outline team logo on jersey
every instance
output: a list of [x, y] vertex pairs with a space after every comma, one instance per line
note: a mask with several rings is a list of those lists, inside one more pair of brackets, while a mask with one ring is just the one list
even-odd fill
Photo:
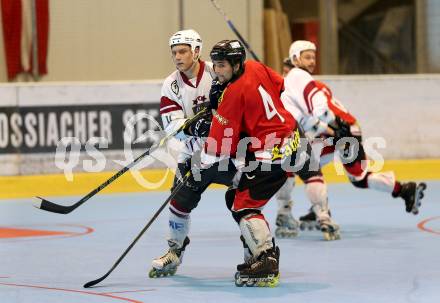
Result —
[[196, 105], [200, 103], [204, 103], [207, 99], [206, 96], [202, 95], [203, 96], [198, 96], [196, 99], [192, 100], [194, 106], [195, 105]]
[[177, 80], [174, 80], [171, 84], [171, 89], [175, 95], [178, 95], [179, 91], [179, 87], [177, 83]]
[[213, 112], [215, 113], [213, 115], [221, 125], [227, 125], [229, 122], [226, 118], [222, 117], [218, 112], [214, 110]]
[[300, 134], [298, 129], [297, 128], [294, 132], [293, 137], [289, 138], [285, 144], [280, 148], [279, 146], [275, 146], [272, 150], [272, 161], [278, 160], [279, 159], [283, 159], [287, 157], [292, 156], [294, 152], [296, 152], [300, 145]]
[[196, 99], [192, 100], [193, 106], [192, 108], [194, 113], [195, 114], [204, 109], [208, 107], [209, 102], [205, 101], [207, 100], [206, 96], [202, 95], [203, 96], [198, 96]]

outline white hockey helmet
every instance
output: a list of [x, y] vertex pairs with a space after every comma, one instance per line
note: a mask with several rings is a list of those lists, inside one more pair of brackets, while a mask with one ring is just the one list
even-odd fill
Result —
[[171, 47], [175, 45], [181, 44], [185, 44], [190, 45], [191, 49], [194, 54], [196, 47], [199, 47], [199, 57], [200, 57], [202, 49], [202, 40], [200, 36], [196, 31], [192, 29], [187, 29], [189, 30], [185, 30], [179, 31], [172, 35], [169, 40], [169, 46]]
[[289, 50], [289, 57], [292, 63], [294, 62], [294, 55], [298, 60], [302, 51], [311, 50], [316, 51], [316, 47], [314, 43], [309, 41], [303, 40], [297, 40], [292, 43]]

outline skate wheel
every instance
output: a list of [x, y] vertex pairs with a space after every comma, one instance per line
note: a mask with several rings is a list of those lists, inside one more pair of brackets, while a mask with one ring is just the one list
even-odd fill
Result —
[[279, 282], [279, 278], [280, 276], [279, 274], [275, 277], [271, 280], [272, 281], [267, 282], [267, 287], [273, 288], [277, 286], [278, 286]]
[[258, 282], [256, 284], [257, 287], [268, 287], [268, 282], [262, 281]]
[[240, 276], [240, 273], [238, 272], [236, 272], [234, 276], [235, 281], [235, 285], [238, 287], [243, 287], [245, 283], [242, 280]]
[[155, 269], [151, 269], [149, 272], [149, 278], [157, 278], [157, 273]]
[[298, 236], [298, 232], [294, 230], [283, 231], [281, 230], [276, 230], [275, 233], [276, 238], [283, 239], [289, 239], [294, 238]]
[[256, 285], [256, 281], [249, 279], [246, 281], [246, 286], [248, 287], [252, 287]]
[[325, 241], [329, 241], [340, 240], [340, 235], [336, 233], [323, 232], [325, 233], [323, 233], [324, 239]]
[[238, 271], [234, 274], [234, 278], [236, 281], [240, 279], [240, 273]]

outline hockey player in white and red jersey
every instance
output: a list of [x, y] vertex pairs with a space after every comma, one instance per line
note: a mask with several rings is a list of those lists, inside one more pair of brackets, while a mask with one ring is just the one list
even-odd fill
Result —
[[[320, 165], [322, 166], [330, 162], [334, 157], [335, 152], [342, 159], [344, 169], [351, 183], [357, 188], [368, 188], [389, 193], [395, 198], [400, 197], [405, 201], [406, 211], [417, 215], [427, 184], [414, 182], [402, 183], [396, 180], [393, 172], [385, 172], [375, 173], [368, 170], [367, 159], [362, 143], [361, 131], [356, 119], [333, 96], [329, 88], [324, 84], [314, 79], [311, 74], [314, 70], [316, 62], [315, 56], [316, 47], [312, 42], [300, 40], [292, 44], [289, 51], [289, 57], [295, 67], [285, 76], [285, 90], [282, 95], [282, 100], [287, 109], [292, 113], [310, 139], [319, 138], [324, 139], [333, 138], [333, 144], [322, 148]], [[316, 223], [316, 213], [312, 207], [310, 213], [300, 218], [302, 229]], [[285, 186], [279, 195], [286, 197], [290, 196], [291, 186]], [[352, 139], [350, 144], [336, 144], [342, 138]], [[353, 153], [353, 145], [358, 145], [358, 153]]]
[[[190, 29], [179, 31], [170, 37], [169, 43], [173, 61], [176, 67], [175, 71], [164, 80], [161, 93], [160, 112], [166, 133], [170, 134], [183, 125], [187, 119], [192, 117], [204, 108], [210, 114], [209, 103], [211, 84], [215, 75], [210, 62], [205, 62], [200, 59], [202, 48], [202, 41], [200, 35], [195, 31]], [[197, 206], [202, 194], [210, 183], [217, 183], [229, 186], [235, 173], [235, 168], [227, 171], [217, 172], [217, 167], [212, 167], [212, 177], [196, 184], [192, 176], [178, 192], [170, 202], [169, 211], [169, 234], [167, 238], [169, 249], [163, 256], [157, 258], [152, 261], [152, 268], [149, 273], [150, 278], [173, 275], [182, 261], [184, 251], [189, 242], [190, 212]], [[184, 147], [178, 156], [178, 171], [174, 180], [174, 184], [191, 169], [191, 162], [194, 158], [194, 154], [200, 152], [204, 139], [209, 132], [211, 121], [209, 114], [207, 114], [175, 136], [184, 142]]]

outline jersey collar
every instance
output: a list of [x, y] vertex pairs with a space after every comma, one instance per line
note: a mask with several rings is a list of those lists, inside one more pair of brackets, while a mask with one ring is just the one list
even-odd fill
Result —
[[199, 60], [200, 66], [198, 73], [196, 82], [196, 86], [195, 86], [191, 83], [186, 75], [182, 72], [180, 72], [180, 74], [184, 83], [189, 86], [194, 87], [192, 88], [197, 88], [203, 75], [205, 66], [205, 62], [201, 60]]

